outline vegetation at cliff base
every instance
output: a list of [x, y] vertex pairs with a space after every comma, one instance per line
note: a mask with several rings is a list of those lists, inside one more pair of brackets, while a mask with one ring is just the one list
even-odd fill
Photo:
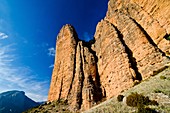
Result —
[[160, 79], [166, 79], [166, 77], [164, 76], [160, 76]]
[[169, 37], [168, 35], [166, 39], [169, 40], [170, 40], [170, 34]]
[[41, 105], [28, 110], [22, 113], [58, 113], [56, 112], [61, 113], [73, 113], [69, 110], [68, 106], [69, 108], [67, 101], [65, 100], [61, 99], [56, 101], [51, 102], [47, 102]]
[[155, 113], [157, 112], [153, 109], [146, 107], [149, 105], [154, 105], [158, 106], [158, 105], [157, 101], [153, 100], [150, 100], [148, 96], [146, 97], [141, 94], [135, 93], [133, 93], [127, 97], [126, 100], [126, 104], [129, 106], [133, 107], [137, 107], [138, 109], [138, 113], [154, 113], [155, 111]]
[[124, 101], [123, 100], [124, 96], [122, 95], [118, 95], [117, 98], [118, 102]]
[[170, 113], [170, 83], [168, 78], [170, 78], [170, 67], [167, 68], [149, 79], [144, 81], [141, 81], [141, 83], [122, 93], [119, 95], [123, 95], [123, 101], [120, 100], [122, 100], [121, 96], [116, 96], [94, 107], [89, 110], [84, 112], [85, 113], [130, 113], [158, 113]]
[[150, 102], [149, 97], [146, 97], [140, 94], [136, 93], [133, 93], [127, 97], [126, 100], [126, 104], [129, 106], [133, 107], [137, 107], [147, 105], [149, 105]]

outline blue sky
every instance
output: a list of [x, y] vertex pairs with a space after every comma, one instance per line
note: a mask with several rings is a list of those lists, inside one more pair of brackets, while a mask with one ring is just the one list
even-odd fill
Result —
[[25, 91], [28, 96], [37, 101], [47, 100], [47, 98], [51, 77], [53, 67], [55, 51], [56, 37], [59, 31], [63, 25], [68, 24], [72, 24], [75, 28], [77, 32], [80, 39], [84, 40], [88, 40], [92, 38], [95, 31], [96, 24], [105, 16], [107, 8], [107, 4], [108, 0], [0, 0], [0, 93], [5, 91], [12, 90], [20, 90]]

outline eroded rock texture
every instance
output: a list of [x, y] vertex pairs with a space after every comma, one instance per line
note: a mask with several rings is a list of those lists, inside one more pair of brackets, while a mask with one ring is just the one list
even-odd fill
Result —
[[95, 39], [96, 41], [94, 45], [94, 49], [96, 52], [97, 57], [98, 55], [98, 70], [100, 77], [102, 86], [106, 94], [106, 97], [109, 98], [121, 92], [121, 91], [129, 88], [132, 87], [134, 79], [138, 78], [136, 77], [138, 76], [142, 76], [137, 73], [136, 74], [131, 61], [132, 57], [133, 56], [128, 55], [129, 50], [126, 46], [124, 42], [122, 42], [122, 36], [112, 24], [107, 21], [103, 20], [98, 24], [95, 36]]
[[81, 41], [78, 40], [77, 35], [73, 27], [69, 25], [65, 25], [61, 30], [58, 36], [57, 42], [56, 51], [55, 63], [52, 77], [51, 82], [48, 99], [50, 101], [61, 99], [67, 100], [70, 105], [70, 109], [74, 110], [83, 109], [89, 109], [94, 104], [101, 100], [103, 96], [102, 91], [100, 87], [100, 79], [98, 74], [97, 63], [97, 59], [98, 59], [95, 53], [91, 48], [91, 44]]
[[73, 76], [75, 72], [75, 63], [76, 47], [78, 42], [77, 41], [77, 35], [74, 29], [69, 25], [65, 25], [61, 30], [57, 38], [57, 42], [56, 51], [55, 61], [51, 83], [48, 99], [50, 101], [57, 99], [62, 98], [66, 99], [69, 94], [70, 86], [71, 83], [72, 85], [72, 80], [74, 76]]
[[165, 69], [170, 63], [169, 54], [170, 56], [170, 41], [166, 39], [170, 33], [170, 1], [168, 0], [110, 0], [108, 4], [108, 10], [105, 18], [99, 22], [96, 28], [96, 32], [94, 36], [94, 40], [89, 42], [84, 42], [79, 40], [76, 32], [71, 25], [65, 25], [61, 30], [59, 34], [57, 39], [55, 63], [48, 97], [48, 101], [53, 101], [59, 99], [63, 99], [68, 101], [71, 110], [75, 111], [80, 109], [82, 110], [86, 110], [105, 99], [109, 99], [113, 96], [118, 95], [119, 93], [132, 87], [136, 81], [141, 81], [149, 78], [149, 77], [154, 75], [161, 70]]
[[168, 55], [170, 55], [170, 42], [165, 39], [170, 33], [170, 1], [168, 0], [110, 0], [108, 4], [108, 8], [107, 15], [104, 19], [108, 20], [116, 25], [117, 23], [114, 22], [118, 21], [120, 20], [115, 20], [115, 15], [119, 16], [121, 15], [125, 15], [130, 18], [140, 27], [141, 27], [141, 30], [145, 31], [151, 38], [154, 44], [158, 46], [162, 51]]

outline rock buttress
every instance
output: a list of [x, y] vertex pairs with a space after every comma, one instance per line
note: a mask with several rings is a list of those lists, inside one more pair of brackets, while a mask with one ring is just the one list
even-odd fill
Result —
[[[98, 57], [98, 70], [100, 77], [102, 86], [104, 91], [105, 91], [105, 95], [107, 99], [113, 96], [118, 94], [122, 91], [127, 89], [133, 86], [133, 82], [137, 77], [137, 76], [133, 67], [133, 63], [129, 60], [132, 59], [131, 56], [128, 56], [128, 51], [126, 47], [123, 42], [120, 41], [121, 36], [117, 30], [116, 30], [112, 24], [104, 20], [97, 25], [95, 37], [96, 42], [95, 43], [93, 47], [94, 51], [95, 50]], [[137, 75], [140, 76], [142, 75]]]
[[52, 75], [51, 83], [49, 92], [48, 99], [50, 101], [56, 100], [61, 98], [66, 99], [69, 94], [70, 89], [72, 84], [72, 79], [74, 78], [75, 72], [75, 62], [76, 48], [78, 41], [77, 35], [73, 27], [69, 25], [65, 25], [61, 30], [57, 38], [56, 49], [56, 53], [54, 67]]
[[71, 108], [75, 110], [81, 109], [82, 110], [86, 110], [90, 108], [97, 103], [97, 102], [101, 100], [103, 96], [102, 91], [100, 85], [100, 79], [98, 74], [97, 65], [97, 58], [94, 51], [90, 49], [90, 44], [85, 42], [79, 41], [77, 46], [76, 61], [76, 69], [75, 78], [73, 83], [74, 85], [69, 97], [68, 100], [70, 100]]
[[[134, 17], [129, 14], [131, 13], [126, 14], [126, 11], [123, 10], [127, 9], [125, 10], [129, 9], [128, 12], [133, 12], [135, 10], [130, 10], [131, 7], [133, 6], [134, 7], [139, 5], [135, 4], [125, 3], [122, 1], [118, 1], [122, 4], [116, 5], [117, 3], [116, 1], [112, 0], [111, 0], [109, 4], [110, 8], [105, 19], [106, 20], [115, 26], [118, 32], [119, 31], [121, 35], [122, 33], [122, 39], [132, 53], [132, 55], [137, 65], [138, 70], [142, 76], [142, 79], [146, 79], [151, 76], [154, 75], [154, 72], [165, 67], [165, 64], [169, 63], [169, 58], [166, 57], [166, 54], [170, 49], [170, 41], [163, 38], [160, 34], [164, 32], [163, 31], [166, 31], [163, 27], [160, 28], [161, 33], [157, 34], [158, 32], [156, 25], [155, 28], [151, 28], [151, 27], [153, 25], [148, 25], [147, 27], [150, 27], [150, 29], [147, 29], [145, 28], [146, 26], [140, 23], [140, 20], [138, 23], [137, 19], [133, 18]], [[165, 40], [167, 44], [164, 45], [164, 48], [161, 48], [159, 45], [159, 44], [156, 39]], [[141, 21], [145, 22], [148, 20], [142, 20]], [[115, 5], [115, 7], [111, 9], [111, 5], [112, 7]], [[147, 16], [145, 15], [143, 15], [144, 17], [147, 18]], [[115, 4], [114, 4], [111, 3], [114, 1]], [[156, 33], [155, 32], [157, 33], [153, 35], [152, 33]], [[153, 31], [150, 33], [151, 29]], [[169, 49], [164, 50], [166, 49], [165, 48], [169, 48]], [[162, 31], [161, 29], [163, 29], [164, 30]], [[117, 8], [117, 9], [113, 9], [115, 8]]]
[[[170, 41], [165, 39], [165, 35], [169, 34], [168, 27], [170, 18], [167, 18], [167, 23], [160, 24], [161, 19], [156, 20], [156, 17], [152, 16], [151, 12], [147, 12], [143, 7], [142, 9], [140, 2], [137, 0], [131, 0], [127, 1], [121, 0], [110, 0], [109, 2], [108, 11], [105, 19], [98, 23], [96, 30], [96, 32], [94, 37], [96, 41], [93, 48], [98, 58], [98, 71], [100, 76], [102, 88], [103, 86], [104, 88], [107, 99], [113, 96], [118, 94], [122, 91], [132, 87], [133, 82], [137, 80], [138, 81], [144, 80], [152, 76], [160, 70], [165, 69], [167, 64], [169, 64], [170, 60], [167, 56], [170, 49]], [[156, 1], [150, 0], [149, 3], [157, 7], [163, 7], [159, 4], [163, 4], [166, 8], [162, 8], [170, 11], [170, 8], [165, 5], [168, 1], [163, 1], [166, 3], [157, 3], [162, 1]], [[142, 2], [143, 6], [148, 5], [147, 0], [146, 3]], [[166, 15], [166, 17], [162, 17], [162, 21], [166, 21], [164, 19], [169, 16]], [[161, 15], [158, 13], [159, 17]]]
[[[170, 1], [168, 0], [110, 0], [108, 4], [108, 10], [105, 19], [110, 21], [112, 24], [115, 19], [114, 16], [118, 14], [120, 15], [121, 14], [125, 15], [136, 21], [136, 22], [151, 38], [151, 39], [155, 45], [157, 45], [159, 49], [163, 51], [167, 56], [170, 56], [170, 41], [166, 40], [167, 36], [170, 36]], [[117, 18], [116, 21], [118, 21]]]
[[100, 87], [100, 81], [98, 73], [97, 64], [97, 58], [94, 51], [91, 49], [91, 45], [88, 43], [81, 41], [78, 40], [77, 35], [73, 27], [69, 25], [65, 25], [61, 30], [58, 36], [56, 50], [55, 64], [54, 66], [49, 93], [48, 96], [48, 101], [53, 101], [61, 99], [67, 100], [71, 110], [75, 111], [80, 109], [85, 110], [89, 109], [90, 108], [95, 104], [102, 99], [103, 96], [102, 91]]

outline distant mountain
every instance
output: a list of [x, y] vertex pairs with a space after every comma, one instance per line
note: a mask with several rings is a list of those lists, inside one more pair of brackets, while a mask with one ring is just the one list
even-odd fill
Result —
[[0, 113], [21, 113], [26, 110], [39, 105], [41, 104], [37, 103], [29, 98], [25, 95], [25, 92], [21, 91], [6, 91], [8, 92], [1, 93], [0, 96]]

